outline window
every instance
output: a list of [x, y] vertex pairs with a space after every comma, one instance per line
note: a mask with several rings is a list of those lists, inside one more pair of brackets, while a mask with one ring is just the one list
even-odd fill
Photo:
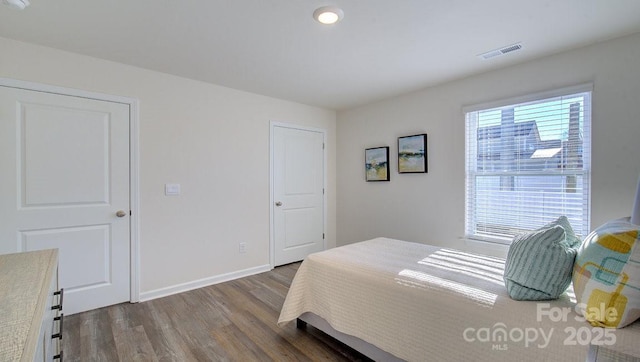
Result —
[[582, 237], [589, 233], [590, 143], [591, 86], [581, 86], [549, 93], [529, 96], [519, 99], [466, 108], [466, 238], [509, 244], [516, 234], [538, 228], [562, 215], [567, 216], [577, 236]]

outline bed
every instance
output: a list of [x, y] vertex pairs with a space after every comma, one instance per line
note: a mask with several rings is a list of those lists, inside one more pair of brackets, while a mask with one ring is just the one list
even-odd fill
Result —
[[309, 323], [375, 360], [466, 360], [471, 357], [478, 361], [513, 360], [555, 360], [572, 361], [599, 360], [607, 354], [631, 359], [640, 355], [640, 323], [616, 330], [592, 327], [575, 313], [575, 302], [569, 290], [557, 300], [540, 302], [513, 301], [507, 294], [503, 280], [504, 259], [471, 254], [456, 250], [385, 238], [377, 238], [309, 255], [300, 266], [283, 305], [278, 323], [281, 327], [297, 319], [299, 327]]

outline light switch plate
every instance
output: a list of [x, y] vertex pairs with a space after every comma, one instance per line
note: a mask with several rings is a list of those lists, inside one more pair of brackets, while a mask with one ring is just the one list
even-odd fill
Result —
[[180, 184], [165, 184], [165, 195], [168, 196], [175, 196], [180, 195]]

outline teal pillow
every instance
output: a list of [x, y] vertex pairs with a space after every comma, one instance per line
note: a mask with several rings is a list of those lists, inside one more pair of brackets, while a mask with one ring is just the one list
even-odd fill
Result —
[[558, 219], [542, 227], [541, 229], [544, 229], [559, 225], [563, 227], [565, 231], [566, 243], [569, 247], [578, 249], [582, 243], [582, 240], [576, 236], [573, 230], [569, 221], [566, 216], [560, 216]]
[[561, 218], [537, 230], [516, 236], [510, 246], [505, 264], [504, 279], [510, 298], [517, 300], [547, 300], [556, 299], [567, 289], [571, 282], [573, 265], [577, 252], [576, 248], [571, 247], [575, 240], [568, 241], [566, 229], [560, 224], [564, 222]]

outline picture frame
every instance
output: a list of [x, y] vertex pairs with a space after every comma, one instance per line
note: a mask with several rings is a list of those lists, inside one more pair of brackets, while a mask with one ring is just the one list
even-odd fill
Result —
[[365, 149], [365, 177], [367, 182], [384, 181], [390, 181], [389, 158], [389, 146], [385, 147], [378, 147]]
[[428, 173], [427, 133], [401, 137], [398, 138], [398, 173]]

